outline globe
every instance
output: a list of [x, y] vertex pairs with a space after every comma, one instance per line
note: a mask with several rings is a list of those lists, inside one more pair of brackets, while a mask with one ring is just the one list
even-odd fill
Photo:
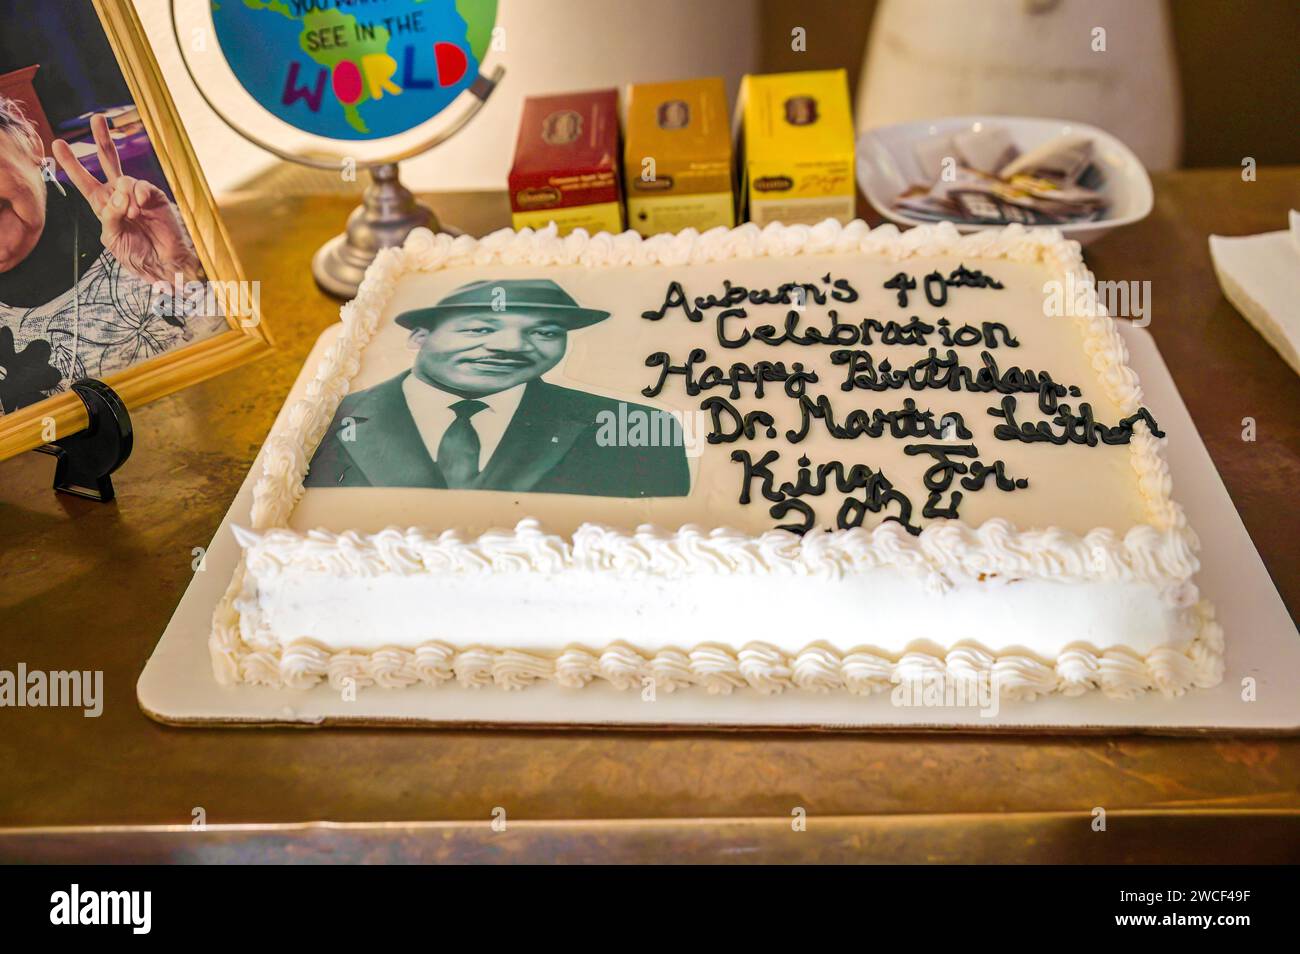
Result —
[[236, 79], [254, 99], [281, 120], [305, 132], [335, 140], [377, 140], [403, 133], [440, 113], [475, 81], [490, 41], [497, 10], [496, 0], [211, 0], [211, 13], [218, 45]]

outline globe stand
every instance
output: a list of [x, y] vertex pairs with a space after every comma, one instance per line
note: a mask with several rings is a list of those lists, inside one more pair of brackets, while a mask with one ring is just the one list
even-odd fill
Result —
[[425, 227], [435, 231], [457, 231], [442, 228], [434, 212], [414, 199], [413, 194], [400, 183], [397, 163], [383, 163], [370, 167], [371, 182], [364, 191], [362, 203], [349, 214], [345, 232], [329, 240], [317, 250], [312, 261], [312, 271], [317, 284], [329, 294], [344, 299], [354, 298], [365, 272], [381, 249], [400, 245], [414, 228]]
[[[354, 161], [370, 169], [372, 182], [365, 189], [362, 204], [349, 215], [345, 232], [326, 243], [313, 255], [312, 270], [316, 283], [327, 293], [342, 298], [355, 297], [365, 271], [381, 249], [400, 245], [414, 227], [441, 228], [433, 211], [419, 204], [399, 180], [397, 161], [428, 151], [460, 131], [484, 105], [506, 72], [499, 63], [484, 73], [483, 54], [492, 55], [485, 46], [480, 52], [480, 70], [462, 92], [470, 94], [466, 105], [415, 143], [401, 133], [367, 142], [359, 153], [353, 141], [340, 142], [312, 134], [306, 147], [296, 138], [287, 142], [280, 131], [268, 138], [266, 125], [255, 128], [262, 114], [276, 118], [250, 94], [232, 71], [224, 55], [204, 54], [212, 46], [221, 47], [214, 34], [213, 4], [199, 0], [170, 0], [171, 26], [186, 70], [205, 103], [240, 136], [285, 161], [338, 172], [340, 162]], [[492, 30], [496, 19], [496, 2], [484, 2], [470, 19], [477, 34]], [[273, 62], [283, 69], [283, 62], [264, 51], [258, 54], [268, 65]], [[441, 83], [441, 61], [437, 69]], [[459, 235], [455, 229], [441, 229]]]

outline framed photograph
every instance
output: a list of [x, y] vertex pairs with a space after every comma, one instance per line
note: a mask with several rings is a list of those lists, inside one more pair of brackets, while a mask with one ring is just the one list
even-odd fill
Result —
[[0, 21], [15, 26], [0, 35], [0, 460], [84, 429], [86, 410], [69, 385], [83, 376], [102, 379], [132, 408], [207, 378], [264, 353], [272, 344], [260, 313], [258, 283], [246, 281], [130, 0], [32, 4], [26, 0], [0, 0]]

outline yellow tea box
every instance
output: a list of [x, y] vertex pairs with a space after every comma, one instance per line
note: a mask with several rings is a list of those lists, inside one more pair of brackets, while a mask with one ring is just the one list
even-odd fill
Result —
[[674, 82], [635, 84], [628, 87], [625, 117], [624, 179], [626, 187], [629, 226], [645, 236], [693, 227], [701, 231], [719, 226], [730, 227], [735, 225], [731, 138], [725, 88], [721, 77]]
[[830, 217], [846, 223], [855, 217], [854, 137], [846, 72], [839, 70], [744, 76], [737, 108], [742, 200], [748, 220], [760, 224], [775, 222], [813, 224]]

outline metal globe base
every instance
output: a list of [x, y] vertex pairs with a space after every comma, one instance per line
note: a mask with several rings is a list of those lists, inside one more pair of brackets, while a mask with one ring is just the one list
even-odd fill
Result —
[[354, 298], [365, 272], [381, 249], [400, 245], [412, 230], [419, 227], [459, 234], [457, 230], [442, 227], [433, 211], [415, 200], [414, 195], [399, 182], [397, 163], [384, 163], [370, 167], [371, 182], [364, 191], [362, 203], [349, 216], [345, 232], [329, 240], [317, 250], [312, 261], [312, 270], [316, 283], [328, 294], [343, 299]]

